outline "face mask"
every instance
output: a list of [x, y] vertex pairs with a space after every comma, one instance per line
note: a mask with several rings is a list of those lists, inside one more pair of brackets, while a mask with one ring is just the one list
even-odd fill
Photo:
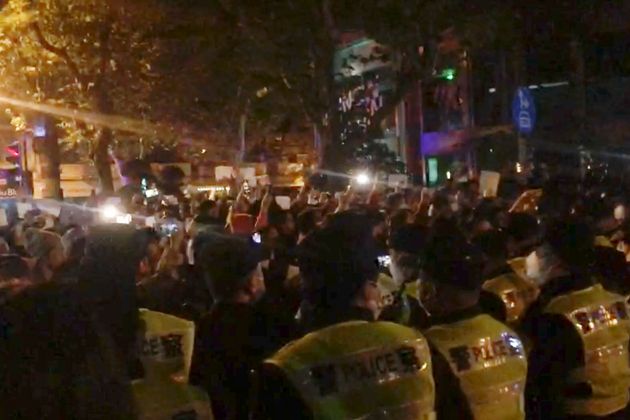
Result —
[[624, 242], [622, 241], [621, 241], [617, 244], [616, 249], [616, 250], [625, 254], [626, 254], [626, 247]]
[[616, 221], [621, 221], [625, 220], [625, 208], [623, 205], [619, 205], [615, 207], [614, 212], [614, 217]]
[[620, 241], [617, 245], [616, 249], [624, 254], [626, 258], [626, 262], [630, 262], [630, 254], [628, 245], [623, 241]]
[[532, 279], [537, 279], [540, 275], [540, 266], [536, 251], [532, 251], [526, 258], [526, 276]]
[[398, 286], [400, 287], [404, 281], [404, 275], [402, 270], [394, 260], [392, 258], [392, 260], [389, 267], [390, 273], [392, 277]]
[[191, 238], [188, 242], [186, 250], [186, 254], [188, 261], [190, 265], [194, 265], [194, 254], [193, 241]]
[[536, 282], [540, 286], [544, 285], [547, 281], [554, 265], [554, 260], [552, 252], [543, 246], [528, 255], [526, 259], [526, 272], [527, 276]]

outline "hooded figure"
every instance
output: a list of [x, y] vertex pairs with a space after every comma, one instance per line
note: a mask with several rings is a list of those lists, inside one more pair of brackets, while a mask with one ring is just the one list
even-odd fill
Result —
[[119, 224], [113, 224], [93, 227], [87, 237], [84, 257], [80, 267], [79, 282], [87, 304], [95, 314], [98, 322], [112, 337], [121, 357], [131, 365], [133, 358], [136, 332], [138, 327], [138, 311], [135, 287], [136, 274], [141, 260], [145, 253], [146, 239], [141, 231], [137, 231], [131, 226]]
[[134, 418], [132, 394], [127, 377], [109, 338], [93, 322], [89, 309], [82, 305], [74, 287], [54, 282], [48, 282], [30, 287], [26, 287], [11, 296], [0, 308], [0, 376], [3, 385], [0, 389], [1, 418], [28, 419], [124, 420]]

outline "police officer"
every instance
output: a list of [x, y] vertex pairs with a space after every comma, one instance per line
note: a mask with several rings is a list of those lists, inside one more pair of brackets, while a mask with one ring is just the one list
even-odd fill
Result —
[[508, 263], [507, 235], [497, 230], [489, 230], [478, 235], [474, 239], [474, 243], [483, 252], [485, 259], [483, 271], [484, 282], [481, 303], [482, 308], [497, 319], [516, 328], [527, 308], [535, 301], [539, 291], [535, 283], [518, 275]]
[[530, 358], [530, 371], [527, 390], [528, 411], [535, 418], [628, 418], [627, 406], [629, 401], [630, 373], [628, 349], [630, 325], [628, 310], [623, 298], [604, 289], [594, 278], [594, 236], [587, 224], [571, 219], [551, 222], [545, 233], [545, 245], [553, 255], [551, 271], [556, 274], [549, 277], [541, 289], [541, 294], [524, 321], [524, 326], [534, 345]]
[[427, 317], [426, 311], [421, 306], [418, 300], [418, 285], [420, 262], [420, 257], [426, 240], [427, 232], [425, 228], [417, 225], [404, 225], [393, 231], [389, 239], [389, 265], [388, 270], [392, 277], [379, 275], [379, 285], [382, 295], [383, 308], [379, 319], [398, 323], [416, 328], [421, 328], [426, 325]]
[[436, 224], [426, 247], [422, 277], [424, 286], [421, 298], [431, 317], [431, 325], [424, 333], [431, 348], [436, 388], [436, 410], [438, 418], [449, 419], [523, 419], [525, 415], [523, 404], [524, 389], [526, 381], [527, 363], [523, 345], [517, 334], [504, 324], [483, 313], [478, 304], [482, 283], [482, 257], [480, 251], [471, 245], [461, 233], [451, 225]]
[[376, 281], [378, 273], [377, 252], [361, 217], [357, 216], [352, 226], [333, 224], [313, 233], [302, 242], [299, 262], [305, 288], [305, 298], [311, 307], [306, 328], [313, 332], [286, 346], [265, 362], [262, 371], [261, 389], [258, 398], [260, 405], [256, 418], [296, 418], [339, 419], [376, 417], [380, 418], [425, 419], [433, 418], [434, 389], [428, 345], [421, 334], [413, 329], [387, 322], [376, 322], [380, 296]]
[[188, 370], [190, 366], [194, 339], [194, 323], [169, 315], [144, 309], [140, 310], [142, 346], [140, 358], [144, 369], [144, 377], [132, 383], [139, 420], [159, 420], [182, 419], [213, 420], [210, 401], [206, 393], [201, 389], [187, 384], [188, 378]]

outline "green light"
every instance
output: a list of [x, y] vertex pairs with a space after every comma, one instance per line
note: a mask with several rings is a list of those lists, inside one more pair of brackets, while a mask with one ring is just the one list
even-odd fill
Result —
[[456, 70], [452, 68], [447, 68], [443, 70], [442, 69], [441, 77], [449, 81], [451, 81], [455, 79], [456, 75]]
[[429, 185], [433, 185], [437, 183], [438, 179], [438, 162], [436, 158], [428, 158], [427, 165], [428, 163], [428, 179]]

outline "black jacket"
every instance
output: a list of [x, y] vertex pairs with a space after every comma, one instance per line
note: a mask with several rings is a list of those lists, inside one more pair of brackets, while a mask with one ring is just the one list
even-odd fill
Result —
[[267, 338], [269, 326], [265, 316], [256, 308], [249, 305], [234, 303], [217, 303], [201, 320], [197, 329], [190, 379], [191, 383], [205, 389], [209, 394], [215, 419], [247, 419], [251, 406], [254, 374], [264, 359], [275, 351], [280, 345], [277, 340]]

